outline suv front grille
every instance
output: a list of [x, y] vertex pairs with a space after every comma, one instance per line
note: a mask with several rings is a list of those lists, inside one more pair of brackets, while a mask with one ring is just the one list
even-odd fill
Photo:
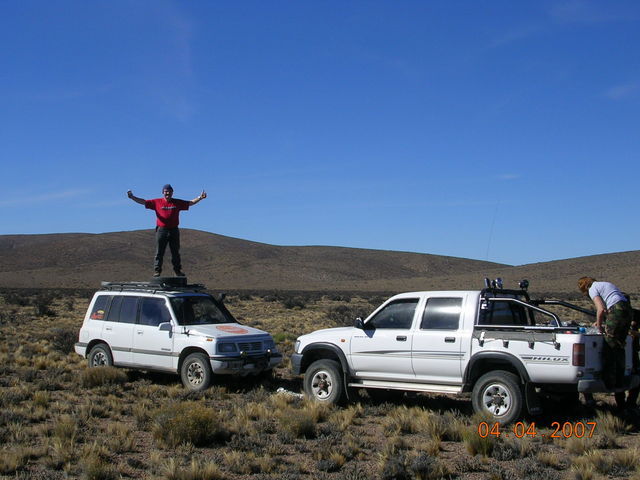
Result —
[[254, 342], [240, 342], [238, 343], [238, 347], [240, 351], [249, 352], [254, 352], [258, 351], [258, 352], [262, 350], [262, 342], [258, 341]]

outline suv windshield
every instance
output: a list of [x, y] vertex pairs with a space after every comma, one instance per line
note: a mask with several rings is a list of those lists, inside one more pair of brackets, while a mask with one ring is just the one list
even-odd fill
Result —
[[209, 324], [238, 323], [235, 319], [223, 304], [216, 302], [212, 297], [204, 296], [183, 296], [179, 297], [172, 297], [170, 300], [179, 325], [196, 325]]

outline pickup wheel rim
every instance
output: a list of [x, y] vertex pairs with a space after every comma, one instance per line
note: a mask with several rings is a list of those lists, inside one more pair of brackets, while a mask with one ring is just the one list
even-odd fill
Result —
[[482, 403], [487, 410], [494, 416], [504, 416], [511, 408], [513, 400], [510, 390], [500, 383], [493, 383], [486, 386], [482, 394]]
[[188, 381], [191, 385], [196, 386], [200, 385], [204, 380], [205, 376], [205, 372], [203, 366], [198, 362], [193, 362], [187, 366], [187, 377]]
[[312, 391], [314, 396], [319, 399], [323, 400], [329, 397], [333, 390], [333, 381], [330, 373], [324, 370], [319, 370], [321, 371], [316, 372], [312, 379], [311, 386]]

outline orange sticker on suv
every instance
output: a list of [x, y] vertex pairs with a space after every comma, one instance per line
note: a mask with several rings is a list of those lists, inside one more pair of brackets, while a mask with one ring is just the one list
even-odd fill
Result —
[[238, 334], [246, 334], [250, 332], [247, 329], [235, 326], [227, 325], [223, 325], [221, 326], [217, 326], [216, 328], [227, 333]]

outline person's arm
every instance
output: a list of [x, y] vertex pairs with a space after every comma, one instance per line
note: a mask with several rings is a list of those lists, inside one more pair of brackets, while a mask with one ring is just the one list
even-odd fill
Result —
[[132, 199], [135, 202], [142, 205], [145, 205], [146, 201], [144, 199], [134, 196], [131, 190], [128, 190], [127, 193], [128, 198]]
[[189, 205], [194, 205], [196, 204], [207, 197], [207, 195], [205, 191], [203, 190], [201, 194], [197, 197], [190, 201], [189, 200]]
[[596, 307], [596, 320], [595, 325], [601, 332], [603, 328], [603, 324], [606, 314], [606, 306], [604, 302], [600, 296], [593, 297], [593, 301]]

